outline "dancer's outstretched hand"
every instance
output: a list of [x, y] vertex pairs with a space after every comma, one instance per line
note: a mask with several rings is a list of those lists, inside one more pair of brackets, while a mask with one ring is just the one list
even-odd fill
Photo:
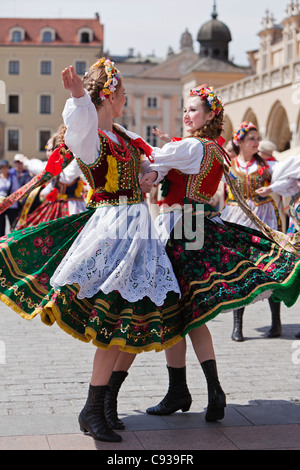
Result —
[[75, 71], [73, 66], [72, 66], [65, 68], [62, 72], [62, 79], [63, 85], [66, 90], [69, 90], [74, 98], [78, 98], [84, 95], [84, 89], [83, 85], [82, 80], [78, 74]]

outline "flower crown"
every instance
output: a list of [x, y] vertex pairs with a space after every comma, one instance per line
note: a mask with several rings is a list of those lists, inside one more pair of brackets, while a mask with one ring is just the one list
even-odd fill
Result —
[[257, 130], [257, 128], [253, 123], [246, 121], [245, 120], [235, 132], [232, 137], [232, 141], [235, 146], [237, 146], [239, 145], [239, 141], [243, 139], [246, 133], [251, 130]]
[[222, 102], [221, 103], [221, 98], [216, 95], [212, 88], [211, 88], [206, 84], [204, 84], [196, 88], [191, 89], [190, 92], [190, 96], [198, 96], [207, 103], [205, 104], [214, 111], [217, 116], [220, 113], [224, 106]]
[[107, 75], [107, 80], [99, 94], [100, 101], [108, 97], [108, 95], [115, 92], [117, 86], [120, 79], [120, 74], [119, 70], [115, 67], [114, 63], [109, 59], [103, 57], [100, 59], [90, 67], [90, 71], [94, 69], [101, 68], [99, 67], [104, 66], [106, 75]]

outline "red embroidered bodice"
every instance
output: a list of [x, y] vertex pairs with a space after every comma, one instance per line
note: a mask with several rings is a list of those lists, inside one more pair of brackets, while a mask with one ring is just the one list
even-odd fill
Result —
[[177, 204], [183, 205], [184, 201], [184, 198], [200, 203], [209, 203], [217, 190], [223, 174], [223, 155], [220, 149], [213, 141], [206, 139], [198, 138], [203, 146], [203, 158], [200, 167], [199, 173], [195, 175], [185, 175], [177, 170], [170, 170], [166, 178], [167, 178], [169, 185], [167, 194], [161, 202], [161, 204], [167, 204], [170, 206]]

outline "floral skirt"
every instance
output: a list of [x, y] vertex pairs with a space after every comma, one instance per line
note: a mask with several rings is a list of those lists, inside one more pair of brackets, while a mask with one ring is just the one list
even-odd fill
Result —
[[[274, 301], [283, 301], [288, 308], [295, 303], [300, 293], [300, 259], [282, 249], [256, 230], [227, 222], [223, 223], [217, 223], [204, 217], [204, 221], [198, 229], [203, 231], [204, 241], [202, 248], [195, 250], [186, 248], [186, 243], [191, 243], [190, 239], [175, 237], [175, 228], [171, 233], [166, 246], [166, 250], [171, 261], [181, 289], [182, 295], [179, 304], [181, 309], [184, 326], [182, 333], [184, 337], [191, 329], [200, 326], [222, 312], [230, 311], [237, 308], [271, 296]], [[176, 228], [178, 233], [184, 233], [184, 217], [177, 222], [182, 226]], [[193, 215], [194, 233], [197, 222]]]
[[89, 210], [69, 217], [58, 219], [16, 231], [0, 239], [0, 300], [9, 306], [28, 321], [39, 314], [44, 324], [51, 325], [55, 322], [66, 332], [85, 342], [93, 342], [96, 346], [106, 349], [113, 345], [118, 345], [122, 350], [134, 353], [150, 350], [162, 351], [182, 339], [181, 333], [183, 326], [181, 314], [178, 304], [178, 294], [171, 291], [167, 293], [164, 303], [159, 307], [146, 296], [135, 302], [126, 301], [116, 290], [106, 294], [100, 291], [92, 297], [80, 299], [76, 296], [80, 288], [77, 284], [67, 285], [54, 289], [50, 284], [50, 279], [80, 232], [94, 214], [94, 210]]
[[32, 227], [45, 222], [59, 218], [65, 217], [69, 216], [68, 204], [68, 200], [61, 200], [57, 201], [51, 202], [46, 201], [38, 206], [32, 213], [27, 216], [26, 221], [16, 227], [19, 230], [28, 227]]

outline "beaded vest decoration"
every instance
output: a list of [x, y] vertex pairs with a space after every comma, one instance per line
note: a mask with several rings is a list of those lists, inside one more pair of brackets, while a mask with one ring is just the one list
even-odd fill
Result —
[[223, 154], [217, 145], [211, 140], [203, 138], [196, 138], [203, 144], [203, 158], [200, 167], [199, 175], [189, 175], [187, 181], [185, 195], [185, 197], [190, 199], [198, 203], [209, 203], [217, 190], [223, 174]]
[[218, 147], [213, 141], [206, 139], [196, 137], [203, 144], [203, 158], [200, 167], [199, 174], [193, 175], [186, 175], [175, 169], [170, 170], [163, 185], [166, 189], [162, 203], [171, 206], [174, 204], [178, 204], [183, 205], [187, 198], [198, 203], [203, 203], [207, 204], [212, 198], [217, 190], [223, 174], [223, 155]]
[[128, 204], [133, 204], [142, 202], [144, 198], [139, 186], [138, 176], [140, 167], [140, 151], [131, 142], [129, 138], [120, 131], [114, 128], [114, 133], [118, 136], [119, 144], [115, 143], [103, 132], [99, 130], [100, 148], [99, 156], [93, 164], [88, 165], [77, 159], [79, 165], [91, 188], [87, 200], [87, 207], [96, 208], [105, 205], [119, 205], [121, 202], [120, 197], [127, 197], [123, 200]]
[[[273, 205], [274, 201], [271, 196], [263, 197], [259, 196], [255, 191], [262, 186], [261, 180], [261, 176], [259, 172], [259, 168], [255, 171], [251, 173], [246, 173], [239, 171], [237, 161], [237, 157], [231, 160], [232, 165], [229, 173], [231, 177], [235, 180], [239, 190], [244, 199], [250, 199], [257, 205], [265, 204], [271, 202]], [[235, 201], [233, 194], [228, 187], [228, 197], [225, 203], [231, 205], [235, 205], [239, 204]]]

